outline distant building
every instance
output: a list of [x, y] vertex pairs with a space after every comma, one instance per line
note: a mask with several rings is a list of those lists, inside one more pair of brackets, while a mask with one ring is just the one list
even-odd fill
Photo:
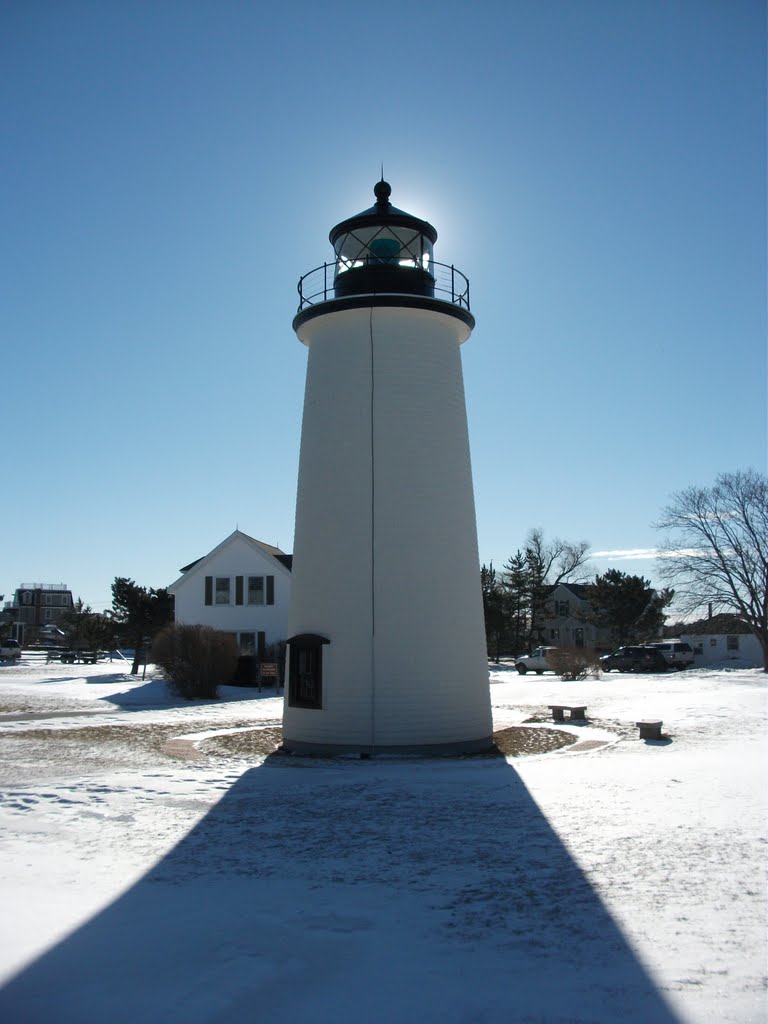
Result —
[[288, 607], [291, 585], [292, 555], [236, 530], [207, 554], [182, 568], [180, 577], [167, 588], [175, 600], [175, 619], [176, 623], [205, 625], [230, 634], [237, 640], [241, 654], [256, 654], [263, 656], [266, 646], [287, 639]]
[[54, 625], [74, 607], [72, 593], [64, 583], [49, 584], [32, 583], [21, 585], [16, 589], [13, 600], [5, 603], [4, 610], [12, 619], [11, 636], [23, 644], [34, 642], [42, 627]]
[[763, 656], [759, 641], [747, 623], [735, 614], [726, 612], [693, 622], [665, 628], [665, 634], [674, 630], [674, 635], [689, 643], [694, 650], [695, 664], [701, 666], [735, 663], [740, 667], [760, 667], [763, 663]]
[[546, 614], [539, 626], [539, 642], [553, 646], [595, 649], [610, 648], [611, 642], [605, 631], [588, 623], [586, 619], [591, 611], [591, 605], [587, 599], [588, 585], [573, 583], [561, 583], [551, 589], [547, 599]]

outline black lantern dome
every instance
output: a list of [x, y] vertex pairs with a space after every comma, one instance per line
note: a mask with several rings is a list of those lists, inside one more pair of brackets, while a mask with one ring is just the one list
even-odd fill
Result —
[[394, 207], [390, 202], [391, 186], [382, 179], [374, 188], [376, 203], [373, 207], [343, 221], [331, 230], [329, 238], [336, 255], [335, 292], [337, 297], [384, 292], [433, 296], [435, 280], [431, 268], [437, 232], [431, 224]]
[[435, 263], [433, 249], [438, 233], [430, 223], [395, 207], [390, 203], [391, 185], [382, 179], [374, 185], [375, 205], [337, 224], [328, 235], [336, 256], [333, 264], [325, 264], [301, 278], [299, 284], [300, 304], [293, 328], [308, 319], [337, 308], [376, 305], [418, 306], [443, 310], [461, 318], [472, 328], [475, 320], [469, 311], [469, 284], [465, 276], [454, 267]]

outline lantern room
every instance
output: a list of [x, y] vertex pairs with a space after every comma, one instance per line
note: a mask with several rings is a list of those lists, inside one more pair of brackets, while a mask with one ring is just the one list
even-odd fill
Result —
[[462, 320], [470, 330], [474, 327], [469, 301], [469, 280], [455, 265], [438, 263], [433, 256], [437, 232], [433, 225], [393, 206], [390, 201], [391, 186], [382, 179], [374, 187], [376, 202], [374, 206], [337, 224], [330, 232], [329, 238], [334, 250], [333, 261], [324, 263], [301, 277], [298, 284], [299, 306], [293, 325], [297, 331], [307, 321], [334, 309], [400, 305], [445, 311]]
[[432, 225], [392, 206], [390, 202], [391, 186], [382, 179], [373, 187], [377, 202], [373, 207], [342, 222], [332, 229], [329, 237], [336, 256], [334, 286], [336, 297], [383, 292], [429, 296], [434, 295], [433, 247], [438, 234]]

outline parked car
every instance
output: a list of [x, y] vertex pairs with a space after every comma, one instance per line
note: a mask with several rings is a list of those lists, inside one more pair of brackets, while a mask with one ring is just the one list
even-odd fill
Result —
[[621, 672], [662, 672], [667, 670], [667, 663], [662, 653], [656, 649], [646, 646], [626, 646], [618, 649], [614, 652], [600, 658], [600, 666], [602, 671], [609, 672], [615, 669]]
[[13, 639], [8, 639], [1, 642], [0, 649], [0, 661], [18, 661], [21, 657], [21, 646], [17, 640]]
[[545, 671], [556, 671], [547, 660], [547, 653], [558, 648], [550, 646], [540, 646], [530, 655], [525, 655], [520, 657], [515, 660], [515, 667], [522, 676], [529, 671], [533, 671], [540, 675]]
[[677, 639], [670, 639], [662, 641], [652, 642], [645, 645], [646, 646], [660, 651], [669, 667], [673, 668], [684, 669], [693, 664], [694, 660], [694, 651], [690, 644]]

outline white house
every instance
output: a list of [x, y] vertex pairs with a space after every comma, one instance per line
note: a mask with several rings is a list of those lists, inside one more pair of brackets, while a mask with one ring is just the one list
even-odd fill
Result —
[[234, 636], [237, 640], [242, 654], [263, 654], [266, 646], [287, 639], [288, 607], [290, 594], [292, 557], [279, 549], [236, 530], [206, 555], [180, 569], [181, 576], [167, 588], [175, 600], [175, 619], [177, 623], [206, 625]]
[[608, 648], [612, 645], [604, 632], [586, 620], [591, 609], [587, 596], [588, 587], [584, 584], [563, 582], [552, 588], [547, 600], [546, 613], [540, 624], [540, 642], [553, 646], [597, 649]]
[[723, 665], [733, 663], [733, 667], [760, 667], [763, 663], [763, 656], [759, 641], [745, 621], [730, 613], [724, 613], [680, 627], [680, 639], [689, 643], [693, 647], [696, 666]]

